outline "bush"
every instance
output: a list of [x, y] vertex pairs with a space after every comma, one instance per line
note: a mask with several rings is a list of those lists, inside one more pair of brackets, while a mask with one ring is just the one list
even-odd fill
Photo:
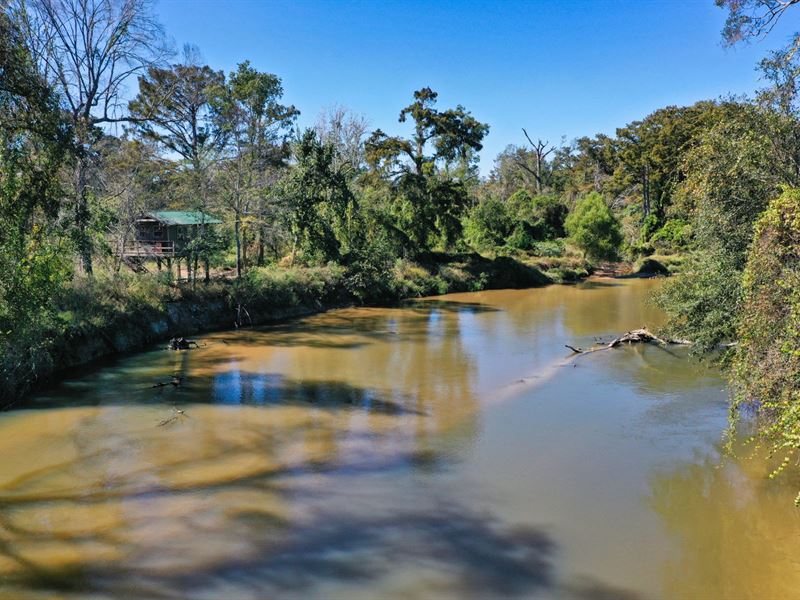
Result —
[[651, 257], [642, 259], [634, 265], [633, 270], [634, 274], [644, 276], [670, 276], [670, 271], [666, 266], [657, 260], [656, 260]]
[[336, 298], [344, 287], [345, 268], [332, 263], [322, 267], [304, 267], [284, 268], [271, 266], [249, 269], [239, 285], [238, 291], [244, 304], [250, 304], [283, 308], [305, 304], [324, 303]]
[[568, 209], [558, 196], [551, 195], [538, 195], [532, 199], [532, 210], [534, 219], [540, 222], [543, 230], [543, 237], [546, 239], [560, 238], [565, 236], [565, 221], [568, 215]]
[[693, 229], [690, 224], [680, 219], [670, 219], [660, 229], [653, 234], [650, 240], [653, 245], [660, 247], [665, 247], [673, 249], [679, 249], [687, 247], [693, 235]]
[[406, 259], [400, 259], [396, 263], [393, 273], [393, 286], [397, 298], [419, 297], [447, 293], [449, 289], [448, 282], [439, 276], [433, 275], [431, 271], [420, 265]]
[[[772, 455], [779, 454], [782, 461], [772, 476], [782, 470], [800, 447], [800, 190], [788, 189], [772, 202], [758, 222], [744, 275], [742, 289], [742, 311], [738, 330], [739, 344], [735, 351], [733, 362], [734, 381], [737, 388], [736, 407], [748, 406], [756, 411], [760, 425], [758, 437], [769, 445]], [[800, 504], [800, 493], [795, 502]]]
[[535, 246], [537, 239], [541, 238], [541, 233], [524, 220], [516, 224], [513, 231], [507, 240], [507, 246], [514, 250], [530, 250]]
[[614, 260], [618, 255], [618, 250], [622, 240], [622, 236], [619, 223], [608, 207], [600, 194], [592, 192], [576, 202], [575, 210], [566, 218], [565, 227], [570, 237], [570, 241], [580, 248], [590, 259], [603, 260]]
[[479, 250], [486, 251], [492, 251], [505, 245], [507, 239], [513, 232], [515, 224], [505, 204], [497, 199], [490, 198], [475, 205], [470, 211], [464, 222], [464, 234], [469, 244]]
[[564, 255], [565, 249], [563, 240], [559, 239], [555, 239], [557, 240], [543, 241], [536, 242], [531, 249], [534, 255], [540, 257], [560, 257]]
[[667, 330], [671, 336], [693, 340], [692, 351], [696, 353], [705, 353], [715, 350], [720, 343], [730, 341], [736, 337], [736, 317], [739, 313], [741, 296], [741, 273], [735, 260], [725, 252], [715, 249], [695, 253], [688, 258], [680, 275], [667, 281], [656, 295], [656, 303], [670, 316]]

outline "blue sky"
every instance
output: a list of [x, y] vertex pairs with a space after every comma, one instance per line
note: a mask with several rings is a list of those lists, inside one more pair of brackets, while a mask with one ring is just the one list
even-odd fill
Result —
[[373, 126], [389, 133], [403, 133], [408, 129], [396, 121], [400, 109], [410, 103], [412, 91], [427, 85], [438, 91], [441, 108], [462, 104], [491, 128], [481, 155], [481, 171], [487, 175], [497, 154], [509, 143], [523, 144], [522, 126], [533, 135], [555, 142], [600, 132], [607, 133], [662, 106], [689, 104], [698, 100], [752, 92], [759, 84], [755, 64], [770, 49], [784, 43], [794, 24], [787, 20], [764, 42], [726, 50], [719, 41], [725, 14], [710, 0], [566, 0], [514, 2], [326, 1], [160, 0], [155, 8], [166, 31], [179, 48], [185, 43], [197, 44], [207, 64], [227, 72], [247, 58], [257, 69], [277, 74], [283, 81], [286, 101], [301, 109], [300, 126], [312, 125], [322, 108], [338, 104], [365, 115]]

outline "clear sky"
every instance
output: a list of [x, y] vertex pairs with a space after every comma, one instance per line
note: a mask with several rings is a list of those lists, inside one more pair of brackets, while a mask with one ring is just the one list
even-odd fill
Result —
[[357, 1], [159, 0], [156, 9], [167, 32], [178, 48], [187, 42], [198, 46], [207, 64], [227, 72], [247, 58], [257, 68], [282, 77], [286, 101], [301, 109], [300, 126], [312, 125], [323, 107], [338, 104], [365, 115], [373, 126], [392, 134], [407, 131], [396, 119], [401, 108], [410, 103], [412, 91], [428, 85], [438, 92], [442, 109], [460, 103], [491, 128], [481, 155], [481, 172], [488, 174], [495, 156], [509, 143], [523, 144], [522, 126], [532, 135], [555, 142], [601, 132], [613, 135], [614, 129], [666, 105], [683, 105], [723, 95], [749, 93], [759, 86], [755, 64], [768, 50], [784, 43], [794, 24], [786, 20], [765, 42], [730, 49], [722, 48], [720, 34], [725, 14], [710, 0], [659, 0], [446, 1]]

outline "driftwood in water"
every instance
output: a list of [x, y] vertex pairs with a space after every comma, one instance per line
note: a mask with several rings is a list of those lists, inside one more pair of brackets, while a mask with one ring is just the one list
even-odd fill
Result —
[[158, 426], [161, 427], [168, 425], [178, 420], [189, 417], [185, 410], [179, 409], [175, 406], [173, 409], [173, 415], [159, 422]]
[[185, 337], [174, 337], [169, 341], [168, 345], [168, 349], [173, 350], [184, 350], [189, 349], [193, 347], [196, 348], [200, 346], [196, 341], [184, 338]]
[[687, 340], [676, 340], [660, 338], [645, 328], [641, 328], [627, 332], [609, 343], [587, 349], [577, 348], [566, 344], [564, 345], [576, 354], [586, 354], [602, 350], [606, 350], [615, 348], [625, 343], [655, 343], [661, 345], [689, 345], [692, 343]]
[[170, 382], [159, 382], [150, 387], [153, 388], [161, 388], [169, 386], [178, 387], [183, 383], [183, 377], [177, 376], [173, 376]]

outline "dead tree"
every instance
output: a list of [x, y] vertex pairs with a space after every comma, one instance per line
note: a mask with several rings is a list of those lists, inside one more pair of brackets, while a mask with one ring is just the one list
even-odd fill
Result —
[[94, 158], [97, 152], [97, 127], [131, 121], [130, 116], [121, 113], [125, 85], [150, 66], [159, 63], [168, 56], [170, 49], [147, 0], [14, 0], [14, 6], [32, 56], [41, 74], [59, 93], [64, 111], [72, 127], [75, 156], [72, 183], [74, 203], [74, 218], [79, 251], [84, 272], [92, 274], [92, 242], [87, 230], [90, 214], [89, 200], [95, 177]]
[[555, 147], [549, 145], [549, 142], [538, 139], [535, 143], [524, 128], [522, 128], [524, 134], [531, 146], [535, 162], [534, 168], [529, 167], [523, 160], [515, 160], [518, 166], [533, 176], [535, 180], [537, 194], [541, 194], [544, 187], [543, 167], [548, 155], [554, 151]]

